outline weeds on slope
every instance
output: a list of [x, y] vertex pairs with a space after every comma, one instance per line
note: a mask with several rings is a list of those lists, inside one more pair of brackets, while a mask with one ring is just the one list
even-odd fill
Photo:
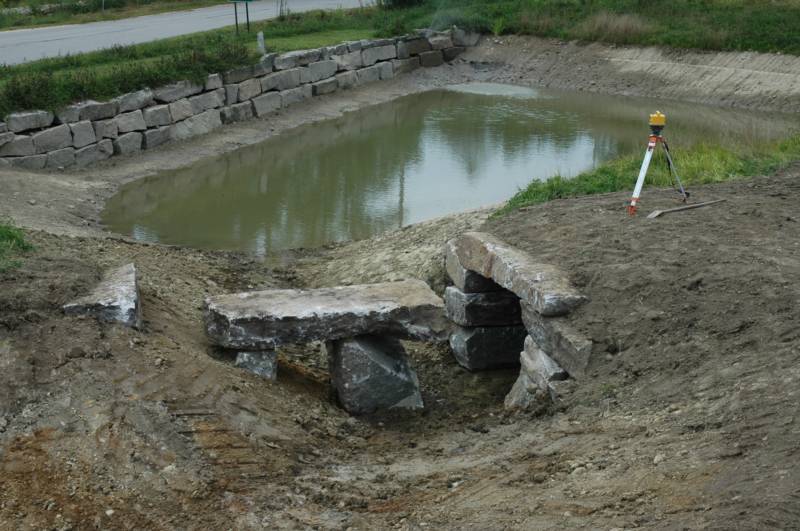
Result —
[[[735, 151], [714, 145], [697, 145], [673, 154], [682, 181], [686, 186], [714, 183], [772, 173], [800, 159], [800, 134], [783, 141], [749, 148], [745, 151]], [[610, 162], [572, 178], [565, 178], [558, 175], [543, 181], [534, 181], [514, 195], [494, 216], [501, 216], [522, 207], [558, 199], [628, 190], [632, 191], [641, 165], [641, 155], [631, 155]], [[671, 186], [672, 180], [663, 157], [663, 153], [656, 152], [647, 177], [647, 186]]]
[[0, 223], [0, 273], [19, 265], [19, 261], [15, 259], [16, 254], [29, 250], [33, 247], [25, 240], [23, 232], [19, 229], [9, 224], [4, 223]]

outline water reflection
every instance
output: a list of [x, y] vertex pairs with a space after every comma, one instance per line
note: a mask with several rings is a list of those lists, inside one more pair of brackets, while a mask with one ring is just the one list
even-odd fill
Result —
[[681, 104], [526, 89], [517, 87], [473, 85], [465, 90], [441, 90], [402, 98], [332, 120], [300, 128], [261, 144], [125, 186], [108, 204], [103, 219], [111, 229], [139, 239], [208, 248], [239, 249], [262, 255], [274, 249], [315, 246], [334, 241], [364, 238], [397, 227], [450, 213], [503, 201], [531, 180], [556, 174], [573, 175], [623, 153], [642, 150], [647, 136], [646, 115], [657, 107], [668, 113], [670, 139], [674, 150], [699, 139], [760, 138], [782, 135], [793, 125], [788, 119]]

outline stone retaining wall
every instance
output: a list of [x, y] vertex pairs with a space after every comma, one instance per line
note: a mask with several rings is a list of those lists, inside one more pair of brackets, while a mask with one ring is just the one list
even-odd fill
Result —
[[0, 167], [9, 166], [33, 170], [81, 167], [118, 155], [131, 154], [172, 141], [183, 140], [207, 133], [227, 123], [259, 118], [310, 98], [393, 77], [420, 67], [438, 66], [457, 57], [467, 47], [476, 45], [479, 36], [455, 28], [445, 32], [424, 31], [398, 38], [354, 41], [317, 49], [264, 55], [258, 64], [208, 76], [204, 85], [183, 81], [155, 89], [145, 89], [120, 96], [108, 102], [86, 101], [69, 106], [55, 113], [47, 111], [31, 111], [12, 113], [0, 125]]

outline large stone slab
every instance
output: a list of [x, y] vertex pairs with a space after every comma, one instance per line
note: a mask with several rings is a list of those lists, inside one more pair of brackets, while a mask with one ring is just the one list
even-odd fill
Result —
[[357, 72], [353, 71], [347, 71], [337, 74], [335, 77], [337, 84], [340, 89], [348, 89], [354, 87], [358, 84], [358, 77]]
[[211, 109], [199, 114], [191, 117], [175, 124], [171, 128], [171, 138], [174, 140], [182, 140], [208, 133], [222, 126], [222, 123], [219, 109]]
[[143, 135], [139, 132], [130, 132], [119, 136], [117, 139], [113, 139], [113, 149], [115, 155], [124, 155], [134, 153], [140, 151], [143, 145]]
[[19, 157], [12, 157], [5, 159], [8, 162], [14, 167], [30, 170], [38, 170], [44, 168], [47, 160], [47, 155], [45, 154]]
[[135, 131], [144, 131], [147, 127], [141, 110], [136, 110], [134, 111], [121, 114], [116, 117], [117, 126], [119, 134], [123, 134]]
[[70, 167], [75, 164], [75, 149], [71, 147], [65, 148], [47, 153], [45, 167], [58, 169]]
[[337, 63], [332, 60], [325, 60], [309, 64], [307, 68], [310, 77], [309, 82], [313, 83], [322, 80], [329, 78], [335, 75], [337, 71]]
[[202, 92], [204, 86], [188, 81], [182, 81], [161, 87], [153, 91], [153, 95], [155, 100], [161, 103], [170, 103]]
[[107, 102], [86, 101], [80, 104], [80, 113], [79, 120], [85, 120], [96, 121], [115, 117], [118, 113], [118, 103], [113, 101]]
[[551, 357], [574, 378], [578, 379], [584, 377], [591, 357], [592, 347], [592, 342], [584, 337], [572, 328], [566, 320], [562, 319], [544, 317], [529, 304], [523, 301], [521, 305], [523, 322], [529, 334], [535, 342], [545, 353]]
[[248, 102], [240, 103], [224, 107], [220, 111], [220, 115], [222, 123], [225, 124], [249, 120], [253, 118], [254, 114], [254, 107], [255, 101], [264, 96], [262, 95], [257, 98], [252, 102]]
[[12, 139], [0, 147], [0, 156], [17, 157], [34, 155], [36, 150], [32, 138], [26, 135], [15, 135]]
[[370, 66], [380, 61], [384, 61], [398, 57], [396, 47], [393, 43], [388, 45], [378, 46], [362, 49], [362, 62], [364, 66]]
[[523, 326], [496, 327], [482, 327], [468, 328], [457, 326], [450, 336], [450, 345], [455, 358], [461, 366], [469, 370], [482, 370], [507, 367], [516, 367], [519, 363], [519, 354], [523, 347], [527, 332]]
[[91, 121], [86, 120], [68, 124], [72, 135], [72, 143], [75, 148], [81, 148], [93, 143], [97, 140], [94, 128]]
[[432, 50], [443, 50], [454, 46], [452, 39], [449, 35], [436, 35], [434, 36], [430, 36], [428, 40], [431, 46]]
[[111, 139], [104, 139], [95, 144], [91, 144], [83, 148], [76, 150], [75, 157], [76, 165], [83, 167], [108, 158], [113, 154], [113, 144]]
[[33, 134], [32, 138], [37, 154], [41, 154], [72, 146], [72, 134], [68, 125], [63, 124]]
[[98, 141], [104, 138], [113, 139], [118, 138], [118, 129], [116, 119], [107, 119], [91, 122], [94, 130], [95, 136]]
[[262, 117], [271, 113], [281, 108], [282, 100], [280, 93], [276, 92], [268, 92], [257, 97], [252, 100], [253, 111], [257, 117]]
[[113, 101], [117, 102], [119, 111], [120, 113], [138, 110], [153, 104], [153, 92], [149, 89], [143, 89], [141, 90], [125, 94], [114, 99]]
[[277, 376], [277, 352], [270, 350], [265, 351], [244, 351], [238, 352], [235, 361], [235, 366], [246, 370], [268, 380], [276, 380]]
[[420, 37], [415, 38], [411, 38], [399, 41], [397, 44], [397, 55], [398, 59], [405, 59], [431, 50], [431, 46], [427, 39]]
[[188, 99], [183, 99], [170, 103], [168, 107], [171, 119], [173, 123], [182, 121], [194, 115], [192, 106]]
[[104, 322], [115, 322], [131, 327], [139, 327], [141, 318], [136, 267], [132, 262], [123, 266], [107, 271], [99, 284], [87, 295], [67, 304], [62, 308], [67, 315], [91, 315]]
[[207, 333], [212, 343], [226, 348], [268, 350], [278, 345], [326, 340], [333, 340], [367, 334], [385, 334], [405, 339], [429, 341], [445, 341], [449, 331], [449, 325], [444, 316], [444, 303], [424, 282], [417, 280], [305, 290], [285, 289], [222, 295], [205, 299], [205, 320]]
[[555, 266], [536, 262], [530, 255], [509, 245], [488, 233], [468, 232], [455, 239], [455, 253], [462, 267], [492, 279], [501, 286], [515, 293], [524, 301], [528, 302], [536, 311], [546, 316], [557, 316], [566, 314], [588, 300], [572, 286], [566, 274]]
[[313, 95], [316, 96], [327, 94], [335, 92], [338, 88], [338, 82], [335, 77], [333, 78], [329, 78], [312, 84]]
[[443, 50], [443, 57], [446, 62], [450, 62], [460, 55], [465, 51], [465, 47], [450, 47], [452, 48], [447, 48]]
[[358, 79], [358, 84], [361, 85], [377, 81], [380, 79], [380, 68], [377, 64], [369, 67], [363, 68], [356, 71]]
[[14, 139], [15, 135], [13, 132], [0, 132], [0, 147], [10, 142]]
[[500, 291], [504, 289], [491, 279], [473, 271], [468, 270], [462, 266], [457, 255], [457, 239], [452, 239], [445, 244], [445, 268], [448, 275], [456, 288], [465, 293], [483, 293], [487, 292]]
[[453, 286], [446, 287], [444, 298], [447, 316], [455, 323], [462, 326], [502, 326], [517, 325], [522, 323], [519, 296], [507, 290], [484, 293], [465, 293]]
[[420, 61], [421, 67], [433, 67], [442, 65], [444, 63], [443, 54], [441, 50], [434, 50], [430, 51], [423, 52], [419, 54]]
[[224, 105], [225, 97], [225, 90], [221, 88], [208, 92], [207, 92], [188, 98], [193, 110], [193, 114], [199, 114], [207, 110], [221, 107]]
[[238, 85], [238, 98], [239, 102], [244, 102], [257, 96], [262, 93], [261, 80], [257, 78], [250, 79], [243, 82]]
[[414, 56], [409, 58], [400, 59], [396, 59], [392, 61], [393, 69], [395, 74], [398, 74], [410, 72], [420, 67], [419, 57]]
[[299, 50], [285, 53], [275, 57], [273, 65], [275, 70], [286, 70], [300, 66], [304, 66], [320, 60], [321, 56], [321, 49], [311, 49], [309, 50]]
[[300, 102], [313, 96], [313, 90], [311, 85], [304, 85], [299, 87], [282, 91], [280, 92], [281, 98], [281, 106], [284, 107]]
[[143, 110], [143, 116], [147, 127], [152, 127], [165, 126], [172, 123], [172, 118], [170, 112], [170, 107], [168, 104], [164, 104], [147, 108]]
[[544, 392], [546, 392], [555, 402], [559, 397], [557, 388], [555, 382], [563, 381], [567, 379], [568, 375], [554, 360], [544, 353], [530, 336], [526, 336], [523, 350], [520, 355], [521, 372], [526, 374], [528, 378], [532, 381]]
[[336, 63], [338, 71], [350, 71], [360, 69], [363, 65], [361, 51], [355, 51], [332, 56], [332, 60]]
[[53, 123], [54, 119], [53, 113], [46, 111], [27, 111], [13, 113], [6, 116], [6, 126], [8, 130], [16, 133], [36, 129], [48, 127]]
[[151, 128], [143, 132], [143, 141], [142, 145], [143, 149], [152, 149], [169, 141], [170, 139], [171, 126], [160, 126], [155, 128]]
[[246, 65], [228, 71], [223, 73], [222, 76], [225, 84], [237, 84], [252, 78], [254, 77], [254, 69], [252, 65]]
[[364, 414], [387, 409], [423, 409], [423, 403], [419, 388], [419, 383], [416, 373], [410, 366], [406, 352], [398, 339], [380, 336], [365, 335], [353, 338], [327, 342], [326, 347], [331, 368], [331, 382], [339, 402], [345, 410], [353, 414]]

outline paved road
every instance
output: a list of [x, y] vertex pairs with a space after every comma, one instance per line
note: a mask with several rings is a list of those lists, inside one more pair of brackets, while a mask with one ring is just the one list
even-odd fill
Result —
[[[167, 13], [111, 21], [6, 31], [0, 31], [0, 63], [15, 64], [47, 57], [90, 51], [109, 47], [116, 44], [122, 45], [139, 43], [233, 25], [234, 17], [232, 4], [211, 7], [179, 12]], [[359, 0], [290, 0], [289, 5], [292, 13], [316, 9], [354, 8], [359, 6]], [[277, 3], [273, 0], [261, 0], [250, 4], [250, 21], [277, 17]], [[244, 19], [244, 6], [240, 4], [240, 21]]]

